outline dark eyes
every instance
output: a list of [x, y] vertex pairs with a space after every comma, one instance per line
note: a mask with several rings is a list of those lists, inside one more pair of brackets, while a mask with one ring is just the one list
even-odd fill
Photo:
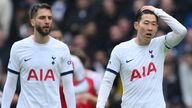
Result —
[[145, 25], [152, 24], [153, 25], [157, 25], [157, 23], [153, 22], [152, 23], [148, 22], [144, 22]]
[[45, 16], [40, 16], [39, 19], [43, 19], [41, 20], [48, 18], [50, 20], [52, 20], [52, 16], [47, 16], [49, 17]]

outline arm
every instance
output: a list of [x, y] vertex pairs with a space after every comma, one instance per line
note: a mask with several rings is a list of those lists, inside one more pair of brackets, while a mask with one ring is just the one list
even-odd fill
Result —
[[1, 108], [10, 108], [11, 103], [15, 92], [18, 78], [18, 75], [14, 74], [10, 72], [8, 72], [7, 78], [4, 89], [2, 99], [2, 104]]
[[79, 93], [81, 94], [77, 94], [76, 97], [77, 103], [80, 102], [81, 103], [85, 103], [85, 105], [88, 101], [92, 103], [96, 104], [97, 100], [97, 96], [94, 95], [90, 93]]
[[63, 76], [62, 77], [62, 82], [64, 89], [63, 87], [63, 91], [64, 93], [67, 106], [67, 108], [76, 108], [76, 103], [74, 90], [72, 74], [68, 74]]
[[105, 108], [105, 105], [107, 101], [107, 99], [111, 90], [114, 80], [116, 76], [116, 75], [110, 72], [106, 71], [102, 82], [101, 87], [99, 91], [97, 102], [96, 108]]
[[0, 89], [0, 105], [1, 107], [2, 97], [2, 91]]
[[76, 56], [72, 55], [71, 58], [71, 59], [73, 63], [74, 77], [74, 78], [77, 82], [77, 85], [75, 87], [75, 92], [76, 94], [86, 92], [88, 91], [89, 87], [88, 83], [85, 79], [85, 70], [83, 65], [79, 58]]
[[61, 76], [63, 87], [63, 94], [64, 92], [66, 102], [67, 108], [76, 108], [76, 104], [75, 95], [73, 83], [73, 68], [71, 58], [71, 56], [68, 46], [65, 45], [65, 47], [61, 53], [63, 53], [63, 57], [61, 65]]
[[107, 68], [104, 75], [101, 85], [101, 87], [98, 94], [98, 98], [96, 108], [104, 108], [107, 101], [107, 99], [111, 90], [112, 86], [116, 76], [120, 70], [120, 68], [121, 62], [119, 58], [122, 56], [120, 55], [119, 54], [121, 49], [118, 48], [121, 48], [117, 45], [113, 50], [111, 54], [109, 62], [107, 66]]
[[13, 97], [14, 96], [17, 84], [18, 77], [20, 73], [19, 71], [20, 69], [20, 63], [19, 56], [16, 54], [18, 54], [17, 49], [20, 49], [17, 47], [19, 46], [14, 43], [11, 49], [9, 62], [8, 67], [7, 77], [3, 92], [2, 100], [2, 104], [1, 108], [10, 108], [10, 107]]
[[84, 93], [88, 91], [89, 86], [87, 81], [84, 79], [81, 81], [77, 83], [79, 84], [75, 86], [75, 92], [76, 94], [80, 93]]
[[144, 6], [144, 8], [143, 6], [141, 10], [143, 10], [141, 11], [148, 9], [146, 10], [150, 10], [152, 11], [159, 17], [165, 21], [173, 31], [168, 33], [165, 38], [166, 39], [165, 41], [165, 45], [166, 45], [171, 48], [177, 45], [186, 35], [187, 31], [185, 27], [179, 22], [176, 19], [169, 15], [161, 9], [156, 8], [152, 6]]

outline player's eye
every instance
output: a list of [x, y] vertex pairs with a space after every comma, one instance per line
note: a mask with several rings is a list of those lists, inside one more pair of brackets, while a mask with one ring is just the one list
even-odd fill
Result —
[[48, 19], [51, 20], [52, 20], [52, 16], [49, 16]]
[[45, 16], [40, 16], [39, 19], [45, 19]]

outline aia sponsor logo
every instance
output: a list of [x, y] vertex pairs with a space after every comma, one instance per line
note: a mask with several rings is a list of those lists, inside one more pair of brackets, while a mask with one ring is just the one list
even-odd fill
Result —
[[30, 69], [27, 79], [28, 81], [32, 80], [41, 81], [45, 81], [50, 80], [55, 81], [54, 71], [51, 69], [45, 70], [41, 69], [38, 71], [37, 71], [34, 69]]
[[138, 79], [143, 78], [150, 75], [152, 73], [156, 73], [157, 69], [156, 71], [156, 67], [154, 63], [152, 62], [150, 62], [147, 67], [143, 66], [142, 68], [142, 72], [138, 72], [140, 71], [138, 69], [134, 69], [131, 73], [131, 76], [130, 81], [132, 81]]

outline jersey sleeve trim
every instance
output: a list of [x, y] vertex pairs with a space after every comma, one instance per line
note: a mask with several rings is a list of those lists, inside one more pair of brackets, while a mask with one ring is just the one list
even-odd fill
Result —
[[110, 72], [116, 75], [119, 73], [111, 69], [107, 68], [106, 71]]
[[11, 73], [19, 75], [19, 72], [13, 70], [8, 68], [7, 71], [11, 72]]
[[74, 72], [72, 70], [67, 72], [62, 72], [61, 75], [62, 76], [66, 75], [71, 74]]
[[164, 44], [167, 49], [171, 49], [172, 48], [167, 45], [168, 43], [167, 44], [167, 39], [165, 35], [165, 43]]

